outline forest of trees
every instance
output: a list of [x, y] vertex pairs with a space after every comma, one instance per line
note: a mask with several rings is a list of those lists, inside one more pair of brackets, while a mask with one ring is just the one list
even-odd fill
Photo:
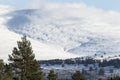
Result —
[[115, 59], [107, 60], [105, 59], [101, 61], [102, 60], [96, 60], [90, 57], [85, 58], [87, 59], [78, 58], [72, 59], [66, 59], [64, 60], [60, 59], [50, 60], [46, 60], [38, 61], [40, 65], [41, 64], [52, 65], [56, 65], [56, 64], [60, 65], [64, 63], [65, 64], [72, 65], [72, 64], [76, 65], [83, 64], [86, 66], [88, 66], [90, 64], [98, 64], [99, 66], [100, 67], [113, 66], [116, 68], [120, 68], [120, 64], [117, 63], [120, 63], [120, 59]]

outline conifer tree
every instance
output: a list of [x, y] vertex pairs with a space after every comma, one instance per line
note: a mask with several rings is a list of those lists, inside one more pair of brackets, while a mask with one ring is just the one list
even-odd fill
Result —
[[56, 73], [52, 70], [50, 70], [50, 71], [47, 78], [49, 79], [47, 80], [57, 80], [57, 74], [54, 74]]
[[11, 55], [9, 55], [9, 60], [11, 63], [15, 72], [15, 74], [17, 74], [20, 80], [43, 80], [43, 74], [38, 63], [35, 58], [35, 56], [32, 49], [31, 44], [29, 40], [27, 40], [26, 36], [24, 36], [20, 39], [22, 39], [22, 41], [18, 41], [17, 43], [18, 47], [14, 47]]
[[86, 80], [84, 76], [79, 72], [81, 71], [76, 71], [72, 76], [72, 80]]

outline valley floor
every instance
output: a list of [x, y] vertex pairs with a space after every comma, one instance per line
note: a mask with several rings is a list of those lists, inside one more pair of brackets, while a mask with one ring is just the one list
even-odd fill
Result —
[[[85, 66], [81, 64], [82, 65], [63, 65], [65, 66], [59, 65], [48, 65], [50, 66], [46, 65], [48, 66], [44, 65], [41, 65], [42, 68], [44, 73], [46, 73], [46, 77], [47, 75], [48, 74], [50, 70], [54, 70], [55, 72], [55, 74], [56, 72], [58, 76], [58, 80], [72, 80], [71, 76], [74, 75], [72, 74], [76, 72], [74, 71], [80, 71], [87, 79], [88, 80], [97, 80], [101, 78], [103, 79], [101, 80], [107, 80], [107, 78], [116, 76], [120, 76], [120, 69], [118, 68], [114, 68], [113, 66], [103, 67], [98, 67], [91, 64], [87, 66]], [[100, 74], [100, 70], [101, 68], [104, 69], [104, 73]], [[91, 67], [94, 69], [90, 70], [90, 68]], [[84, 74], [83, 70], [84, 68], [85, 72]]]

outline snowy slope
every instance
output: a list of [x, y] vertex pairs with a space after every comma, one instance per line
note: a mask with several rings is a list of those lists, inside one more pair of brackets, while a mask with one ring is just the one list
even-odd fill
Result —
[[[3, 12], [4, 10], [8, 12], [0, 13], [0, 39], [1, 37], [0, 42], [0, 59], [4, 59], [6, 62], [8, 58], [8, 54], [12, 54], [12, 51], [13, 47], [17, 46], [16, 42], [22, 39], [20, 39], [21, 37], [21, 35], [15, 33], [9, 30], [8, 29], [5, 25], [4, 25], [7, 20], [11, 18], [8, 16], [3, 16], [4, 13], [4, 15], [9, 12], [8, 9], [9, 11], [8, 7], [7, 9], [3, 7], [0, 7], [0, 9], [4, 9]], [[37, 59], [39, 60], [43, 60], [56, 59], [64, 59], [69, 58], [76, 57], [78, 56], [70, 53], [65, 52], [62, 48], [55, 46], [57, 47], [55, 47], [51, 45], [44, 44], [29, 38], [30, 42], [31, 41], [33, 48], [33, 50]]]
[[33, 39], [43, 43], [52, 44], [52, 45], [61, 47], [65, 51], [75, 54], [77, 54], [80, 56], [84, 56], [88, 55], [92, 56], [95, 54], [102, 54], [106, 53], [108, 55], [105, 55], [106, 57], [111, 56], [119, 55], [120, 53], [120, 48], [119, 50], [120, 44], [120, 36], [117, 34], [120, 34], [119, 29], [120, 31], [120, 13], [118, 12], [111, 11], [107, 11], [88, 6], [84, 4], [76, 4], [70, 3], [72, 4], [47, 4], [43, 6], [39, 9], [34, 9], [18, 10], [11, 12], [4, 16], [8, 16], [12, 18], [10, 19], [9, 19], [5, 25], [6, 26], [7, 26], [9, 30], [13, 31], [20, 34], [25, 34], [32, 38]]
[[[96, 8], [82, 4], [71, 3], [69, 4], [59, 4], [53, 3], [55, 4], [48, 4], [42, 5], [42, 8], [38, 9], [27, 9], [10, 11], [10, 12], [3, 15], [3, 13], [1, 16], [4, 21], [5, 16], [6, 17], [7, 17], [3, 25], [7, 27], [12, 33], [13, 31], [19, 34], [26, 35], [33, 39], [38, 41], [38, 43], [41, 43], [46, 44], [50, 46], [50, 51], [49, 50], [45, 50], [50, 52], [52, 50], [53, 52], [55, 49], [55, 52], [60, 50], [60, 55], [64, 54], [64, 52], [69, 52], [73, 54], [77, 54], [79, 56], [92, 56], [96, 54], [100, 55], [107, 54], [103, 56], [106, 57], [104, 58], [111, 56], [118, 56], [120, 53], [120, 48], [119, 50], [120, 44], [120, 36], [117, 34], [120, 34], [120, 14], [119, 12], [111, 11], [107, 11]], [[51, 44], [53, 48], [51, 49]], [[56, 46], [58, 46], [57, 50], [56, 47]], [[57, 58], [60, 57], [59, 55]], [[35, 50], [35, 51], [39, 52], [36, 50]]]
[[[64, 59], [68, 58], [77, 57], [77, 56], [66, 52], [59, 47], [55, 47], [51, 45], [51, 47], [49, 44], [49, 46], [45, 44], [43, 44], [37, 41], [30, 39], [29, 40], [31, 41], [33, 48], [33, 50], [35, 54], [37, 59], [40, 60], [56, 59]], [[1, 51], [0, 49], [0, 60], [1, 58], [4, 59], [6, 61], [8, 58], [8, 54], [11, 54], [12, 52], [13, 47], [17, 46], [16, 43], [16, 41], [19, 41], [21, 36], [15, 33], [8, 30], [8, 29], [1, 25], [0, 30], [0, 34], [1, 32], [0, 37], [1, 37], [0, 44], [1, 44], [0, 47]]]

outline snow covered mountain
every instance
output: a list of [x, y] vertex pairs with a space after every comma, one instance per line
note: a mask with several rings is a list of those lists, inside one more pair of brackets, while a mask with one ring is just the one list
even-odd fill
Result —
[[[80, 56], [85, 56], [87, 55], [92, 56], [96, 54], [106, 54], [104, 57], [119, 55], [120, 53], [120, 48], [119, 50], [120, 44], [120, 36], [117, 34], [120, 34], [120, 13], [118, 12], [111, 11], [107, 11], [92, 7], [88, 6], [84, 4], [75, 4], [71, 3], [67, 4], [49, 4], [51, 3], [43, 5], [42, 6], [40, 9], [30, 9], [18, 10], [10, 11], [3, 15], [3, 13], [0, 17], [4, 18], [7, 17], [3, 25], [7, 27], [12, 33], [13, 31], [18, 34], [26, 35], [35, 40], [39, 43], [41, 43], [54, 46], [54, 47], [58, 46], [58, 49], [54, 48], [57, 52], [58, 51], [62, 49], [64, 53], [65, 52], [71, 53]], [[65, 54], [63, 53], [59, 52], [61, 53], [59, 54]]]
[[[8, 29], [4, 24], [5, 24], [8, 19], [10, 19], [10, 17], [8, 16], [3, 16], [9, 12], [10, 12], [12, 11], [9, 9], [7, 7], [7, 9], [2, 6], [1, 8], [0, 6], [0, 9], [2, 9], [7, 12], [1, 13], [0, 14], [0, 39], [1, 37], [0, 42], [0, 59], [4, 59], [5, 61], [6, 62], [7, 62], [8, 56], [8, 54], [12, 54], [13, 47], [17, 47], [17, 41], [18, 41], [22, 40], [20, 39], [22, 35], [18, 34], [16, 34], [16, 33], [9, 30]], [[29, 38], [27, 38], [31, 41], [33, 49], [33, 50], [35, 54], [37, 59], [39, 60], [43, 60], [56, 59], [63, 59], [76, 57], [78, 56], [64, 51], [61, 47], [57, 46], [53, 47], [55, 46], [44, 44], [42, 43]], [[7, 11], [9, 10], [10, 10], [11, 11]]]

